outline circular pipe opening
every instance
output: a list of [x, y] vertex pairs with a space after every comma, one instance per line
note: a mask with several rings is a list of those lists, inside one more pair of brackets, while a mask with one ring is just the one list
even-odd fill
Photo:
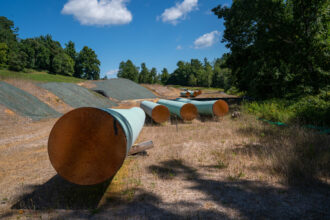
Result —
[[188, 121], [190, 121], [196, 118], [198, 114], [197, 108], [195, 107], [196, 106], [190, 103], [188, 103], [184, 104], [181, 108], [180, 113], [182, 119]]
[[229, 106], [228, 106], [227, 102], [226, 102], [223, 100], [217, 100], [213, 105], [213, 114], [216, 116], [223, 116], [227, 114], [229, 110]]
[[100, 109], [88, 107], [74, 109], [62, 116], [55, 124], [51, 131], [48, 142], [48, 154], [52, 165], [59, 175], [70, 182], [81, 185], [94, 185], [105, 181], [115, 175], [115, 174], [121, 166], [126, 156], [126, 136], [119, 122], [110, 114]]
[[154, 107], [152, 111], [152, 118], [155, 122], [160, 123], [162, 123], [166, 121], [170, 118], [170, 112], [168, 108], [166, 106], [162, 105], [157, 105], [159, 106]]

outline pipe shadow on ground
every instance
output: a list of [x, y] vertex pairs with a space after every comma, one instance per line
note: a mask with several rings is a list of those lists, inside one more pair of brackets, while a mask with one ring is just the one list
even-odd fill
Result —
[[75, 210], [88, 209], [92, 209], [96, 208], [107, 188], [111, 182], [111, 179], [105, 182], [97, 185], [89, 186], [84, 186], [73, 184], [65, 180], [58, 175], [56, 175], [42, 185], [33, 185], [27, 186], [28, 190], [33, 192], [25, 194], [20, 197], [18, 202], [11, 207], [11, 209], [22, 209], [35, 210], [58, 209], [68, 209]]
[[[22, 197], [11, 209], [28, 209], [32, 210], [57, 209], [72, 210], [68, 212], [61, 212], [55, 218], [62, 219], [78, 218], [76, 216], [92, 217], [96, 219], [122, 218], [141, 219], [187, 219], [191, 218], [204, 219], [235, 219], [238, 217], [244, 219], [330, 219], [330, 210], [327, 208], [330, 203], [329, 187], [299, 188], [290, 187], [286, 188], [280, 188], [257, 181], [250, 181], [238, 179], [234, 181], [218, 180], [211, 179], [201, 175], [198, 170], [185, 164], [180, 160], [167, 160], [155, 165], [148, 167], [149, 172], [171, 185], [171, 180], [175, 178], [181, 178], [182, 180], [191, 182], [189, 189], [194, 191], [203, 193], [206, 197], [198, 202], [194, 200], [189, 202], [178, 198], [175, 202], [167, 203], [162, 200], [161, 197], [153, 193], [137, 188], [127, 190], [133, 192], [132, 197], [127, 202], [121, 192], [117, 197], [111, 197], [100, 207], [96, 213], [87, 214], [81, 211], [96, 207], [109, 183], [91, 187], [73, 185], [69, 183], [57, 176], [55, 176], [46, 183], [40, 186], [34, 186], [34, 191]], [[208, 200], [224, 208], [208, 208], [204, 206]], [[237, 213], [234, 216], [229, 213], [231, 212]], [[228, 213], [223, 210], [233, 210]], [[80, 209], [80, 212], [71, 211]]]
[[[149, 171], [165, 181], [169, 181], [174, 178], [181, 176], [185, 181], [189, 181], [195, 183], [189, 188], [206, 194], [208, 198], [219, 205], [235, 210], [240, 213], [240, 217], [250, 219], [298, 219], [302, 218], [307, 219], [330, 219], [330, 211], [327, 207], [330, 202], [330, 187], [327, 185], [320, 185], [313, 188], [307, 187], [296, 187], [280, 188], [257, 181], [238, 180], [218, 181], [202, 177], [195, 168], [190, 167], [184, 164], [179, 160], [170, 160], [159, 163], [161, 165], [153, 165], [149, 167]], [[217, 210], [213, 210], [216, 217], [221, 216], [225, 215]], [[196, 216], [203, 218], [206, 216], [200, 216], [197, 211]], [[179, 204], [173, 204], [176, 206]]]
[[303, 129], [300, 127], [279, 127], [263, 123], [261, 126], [254, 126], [250, 125], [236, 129], [236, 132], [247, 137], [253, 137], [255, 143], [248, 143], [229, 150], [237, 154], [242, 154], [250, 156], [256, 156], [262, 159], [271, 160], [272, 172], [275, 170], [282, 176], [284, 181], [291, 185], [311, 185], [325, 184], [320, 180], [320, 176], [330, 177], [330, 165], [329, 161], [330, 157], [330, 136]]

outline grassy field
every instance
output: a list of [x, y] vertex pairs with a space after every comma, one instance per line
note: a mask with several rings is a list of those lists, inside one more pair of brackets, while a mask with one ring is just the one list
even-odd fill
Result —
[[42, 82], [63, 82], [76, 83], [84, 81], [84, 80], [73, 77], [65, 76], [61, 75], [49, 74], [45, 72], [40, 72], [33, 70], [25, 72], [18, 72], [12, 71], [5, 69], [0, 69], [0, 80], [11, 79], [22, 79], [35, 81]]

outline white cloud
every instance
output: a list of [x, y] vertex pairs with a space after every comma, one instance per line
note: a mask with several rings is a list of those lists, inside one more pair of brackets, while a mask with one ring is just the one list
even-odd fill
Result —
[[111, 78], [112, 77], [116, 76], [119, 70], [117, 69], [113, 70], [110, 70], [105, 74], [106, 76]]
[[184, 0], [184, 1], [180, 3], [176, 3], [176, 5], [170, 8], [166, 9], [165, 10], [160, 17], [161, 18], [163, 22], [168, 22], [174, 24], [174, 25], [178, 23], [179, 19], [185, 19], [188, 13], [196, 9], [197, 9], [198, 1], [199, 0]]
[[130, 11], [126, 8], [126, 4], [127, 0], [69, 0], [64, 6], [62, 10], [62, 14], [72, 14], [81, 24], [86, 25], [96, 25], [100, 26], [109, 25], [121, 25], [129, 23], [132, 21], [132, 15]]
[[207, 33], [198, 38], [194, 41], [194, 48], [199, 49], [203, 48], [210, 47], [214, 44], [218, 42], [220, 36], [220, 32], [216, 31], [211, 31], [213, 32]]
[[178, 50], [182, 50], [184, 48], [180, 45], [179, 45], [175, 48]]

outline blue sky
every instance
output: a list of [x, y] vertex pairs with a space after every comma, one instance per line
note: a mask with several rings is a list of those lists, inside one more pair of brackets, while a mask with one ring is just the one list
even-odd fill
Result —
[[115, 73], [121, 61], [132, 60], [134, 64], [139, 66], [143, 62], [147, 63], [147, 68], [156, 67], [159, 73], [165, 66], [171, 73], [176, 67], [176, 63], [180, 60], [188, 61], [192, 58], [202, 59], [206, 57], [211, 61], [216, 58], [221, 57], [223, 53], [228, 52], [224, 44], [220, 42], [224, 30], [223, 21], [218, 19], [210, 10], [220, 4], [231, 5], [231, 0], [98, 0], [34, 0], [30, 1], [18, 0], [1, 0], [0, 15], [5, 16], [14, 21], [15, 26], [19, 27], [19, 38], [25, 38], [36, 37], [42, 35], [51, 34], [54, 40], [58, 41], [63, 45], [71, 39], [75, 44], [78, 51], [85, 45], [95, 50], [101, 63], [101, 76], [115, 77]]

